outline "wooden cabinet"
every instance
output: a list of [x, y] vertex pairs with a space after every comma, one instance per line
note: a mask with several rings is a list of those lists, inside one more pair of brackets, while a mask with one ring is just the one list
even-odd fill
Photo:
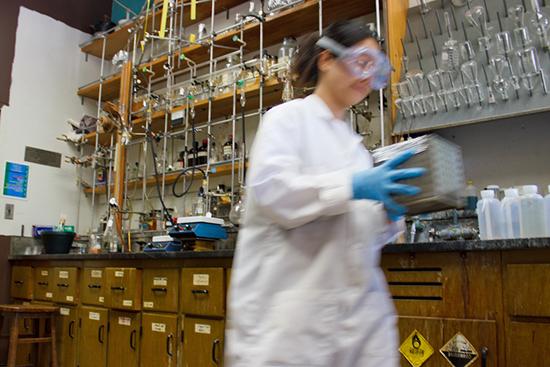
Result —
[[141, 270], [134, 268], [105, 268], [107, 284], [106, 302], [110, 308], [124, 310], [130, 310], [137, 311], [141, 309], [142, 287]]
[[78, 324], [78, 312], [76, 307], [66, 306], [60, 306], [59, 315], [57, 318], [57, 351], [60, 367], [76, 367], [77, 363], [78, 331], [79, 331]]
[[506, 267], [506, 293], [510, 314], [514, 316], [550, 317], [550, 264], [508, 264]]
[[180, 295], [180, 300], [182, 307], [182, 312], [189, 315], [212, 316], [223, 317], [225, 313], [225, 289], [224, 268], [188, 268], [182, 270], [182, 291]]
[[178, 308], [179, 274], [179, 269], [143, 269], [143, 309], [147, 310], [169, 312], [175, 312]]
[[146, 313], [142, 313], [142, 333], [140, 365], [142, 367], [162, 366], [163, 367], [175, 367], [177, 363], [177, 356], [179, 343], [178, 330], [178, 319], [177, 315]]
[[547, 366], [550, 359], [550, 323], [524, 322], [511, 322], [507, 335], [507, 367], [513, 367], [517, 366], [526, 367], [532, 367]]
[[33, 272], [32, 267], [28, 266], [14, 266], [11, 271], [10, 294], [13, 299], [26, 300], [32, 300], [33, 296]]
[[54, 290], [53, 301], [57, 303], [68, 304], [74, 305], [78, 303], [78, 291], [79, 293], [78, 284], [78, 268], [72, 267], [68, 267], [64, 268], [54, 268], [54, 274], [53, 278], [54, 286]]
[[36, 300], [49, 301], [53, 301], [54, 286], [53, 283], [53, 269], [48, 267], [35, 267], [34, 272], [33, 286], [34, 298]]
[[187, 317], [184, 318], [184, 332], [183, 361], [182, 367], [194, 367], [223, 366], [224, 332], [224, 322], [221, 320], [216, 320]]
[[131, 312], [111, 311], [109, 319], [109, 331], [108, 354], [108, 366], [138, 367], [139, 358], [141, 317], [141, 313]]
[[107, 362], [108, 324], [108, 310], [101, 308], [82, 306], [79, 312], [79, 328], [80, 326], [78, 348], [79, 352], [78, 367], [105, 367]]
[[84, 268], [82, 272], [83, 273], [82, 278], [80, 295], [82, 304], [101, 306], [105, 305], [106, 281], [106, 277], [104, 269], [100, 268]]

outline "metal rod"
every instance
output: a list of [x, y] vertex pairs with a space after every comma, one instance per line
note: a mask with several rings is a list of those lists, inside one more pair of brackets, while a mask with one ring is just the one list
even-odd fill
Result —
[[508, 9], [507, 0], [502, 0], [504, 5], [505, 13], [505, 17], [508, 18], [509, 16], [509, 11]]
[[403, 38], [400, 39], [401, 42], [403, 54], [403, 56], [407, 57], [407, 53]]
[[437, 48], [433, 33], [434, 32], [430, 31], [430, 36], [432, 44], [433, 49], [436, 53], [437, 55]]
[[461, 22], [461, 24], [465, 40], [467, 41], [469, 40], [465, 24], [463, 23], [465, 22]]
[[[111, 134], [110, 141], [109, 164], [108, 162], [108, 173], [107, 178], [108, 176], [107, 187], [107, 203], [108, 203], [111, 197], [111, 183], [112, 173], [113, 151], [114, 139], [113, 141], [114, 134]], [[114, 154], [120, 154], [118, 151]], [[121, 202], [117, 204], [121, 205]]]
[[421, 22], [422, 24], [425, 37], [426, 40], [428, 37], [428, 32], [425, 20], [425, 18], [424, 14], [421, 13]]
[[[384, 108], [384, 96], [382, 88], [379, 92], [379, 98], [380, 120], [381, 143], [381, 147], [385, 146], [385, 131]], [[377, 32], [379, 36], [381, 33], [381, 15], [380, 0], [375, 0], [376, 10], [376, 16]], [[411, 35], [412, 37], [412, 32]]]
[[418, 41], [418, 37], [415, 37], [416, 42], [418, 51], [418, 53], [420, 56], [420, 58], [423, 58], [423, 55], [419, 40]]
[[501, 13], [497, 11], [497, 16], [499, 27], [500, 32], [503, 32], [503, 28], [502, 21], [500, 14]]
[[452, 17], [455, 27], [455, 31], [458, 31], [458, 24], [456, 18], [456, 13], [454, 8], [452, 5], [451, 10]]
[[485, 9], [487, 20], [488, 23], [492, 22], [491, 21], [489, 9], [487, 5], [487, 1], [485, 0], [483, 0], [483, 4]]
[[[208, 196], [209, 189], [210, 179], [210, 169], [211, 161], [210, 163], [211, 151], [211, 135], [212, 113], [212, 104], [213, 102], [212, 89], [209, 82], [209, 90], [208, 113], [207, 140], [207, 164], [205, 172], [206, 174], [205, 180], [206, 182], [205, 192]], [[214, 63], [214, 44], [215, 10], [216, 0], [212, 0], [211, 5], [211, 36], [210, 57], [209, 74], [211, 75], [213, 71]], [[207, 199], [206, 212], [210, 212], [210, 200]]]
[[439, 34], [442, 35], [443, 35], [443, 29], [440, 16], [440, 12], [436, 10], [434, 13], [436, 18], [439, 31]]
[[319, 14], [319, 36], [320, 38], [323, 34], [323, 0], [318, 0]]
[[414, 38], [412, 30], [409, 19], [407, 16], [406, 23], [407, 29], [408, 31], [409, 39], [411, 43], [414, 42]]

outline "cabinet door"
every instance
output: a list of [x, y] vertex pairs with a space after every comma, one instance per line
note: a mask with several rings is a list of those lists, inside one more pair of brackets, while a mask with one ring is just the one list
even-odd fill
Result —
[[53, 294], [54, 290], [53, 281], [53, 268], [42, 267], [38, 267], [34, 269], [34, 300], [53, 301]]
[[147, 367], [158, 366], [167, 367], [175, 367], [177, 363], [178, 336], [177, 329], [177, 315], [158, 314], [148, 313], [143, 313], [142, 318], [142, 335], [141, 350], [140, 367]]
[[550, 356], [550, 324], [546, 323], [526, 322], [511, 322], [507, 335], [507, 366], [512, 367], [518, 366], [525, 367], [532, 367], [547, 366]]
[[223, 366], [224, 324], [223, 320], [215, 320], [196, 318], [185, 317], [184, 322], [184, 333], [183, 364], [184, 367], [194, 367], [199, 366], [203, 367], [212, 366]]
[[106, 309], [84, 306], [80, 308], [79, 317], [80, 326], [78, 348], [79, 352], [79, 367], [105, 367], [107, 354], [107, 338], [108, 312]]
[[78, 268], [72, 267], [70, 268], [54, 268], [54, 301], [58, 303], [71, 304], [78, 304]]
[[78, 319], [77, 310], [75, 307], [67, 306], [62, 306], [59, 311], [59, 315], [57, 319], [57, 352], [60, 366], [65, 367], [76, 367], [77, 363], [78, 327]]
[[167, 312], [177, 312], [178, 308], [179, 269], [145, 269], [143, 272], [143, 309], [146, 310], [162, 311]]
[[138, 367], [139, 355], [139, 332], [141, 324], [141, 314], [137, 313], [114, 311], [110, 311], [109, 323], [108, 362], [108, 366]]
[[108, 293], [106, 294], [108, 303], [112, 309], [129, 310], [137, 311], [141, 309], [141, 302], [142, 296], [141, 291], [142, 287], [141, 280], [141, 270], [133, 268], [106, 268]]
[[182, 313], [193, 315], [223, 317], [225, 313], [224, 295], [225, 289], [224, 272], [224, 268], [187, 268], [182, 270], [182, 288], [181, 296]]
[[12, 266], [10, 289], [10, 294], [13, 299], [27, 300], [31, 300], [33, 296], [33, 274], [32, 267], [28, 266]]
[[101, 306], [105, 305], [105, 299], [106, 277], [104, 269], [96, 268], [84, 268], [83, 271], [82, 281], [80, 295], [82, 304]]

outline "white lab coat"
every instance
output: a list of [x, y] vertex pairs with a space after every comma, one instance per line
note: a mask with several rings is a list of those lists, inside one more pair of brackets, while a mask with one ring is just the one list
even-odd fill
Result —
[[275, 107], [267, 113], [258, 131], [251, 155], [244, 222], [240, 231], [234, 260], [228, 306], [229, 310], [226, 338], [226, 367], [262, 367], [266, 366], [397, 367], [399, 362], [395, 310], [379, 265], [381, 247], [397, 233], [397, 225], [389, 225], [381, 204], [365, 200], [352, 200], [352, 172], [372, 167], [371, 156], [361, 143], [362, 139], [352, 131], [348, 123], [334, 118], [330, 110], [318, 96], [313, 95]]

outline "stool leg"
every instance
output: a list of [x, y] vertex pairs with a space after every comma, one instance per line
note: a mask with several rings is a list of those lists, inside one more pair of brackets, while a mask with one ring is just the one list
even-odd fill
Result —
[[10, 332], [9, 343], [8, 362], [7, 367], [15, 367], [16, 365], [17, 348], [18, 340], [19, 327], [18, 322], [18, 316], [11, 318]]
[[51, 366], [54, 367], [58, 367], [57, 355], [56, 344], [56, 320], [55, 316], [52, 315], [50, 319], [51, 340]]

